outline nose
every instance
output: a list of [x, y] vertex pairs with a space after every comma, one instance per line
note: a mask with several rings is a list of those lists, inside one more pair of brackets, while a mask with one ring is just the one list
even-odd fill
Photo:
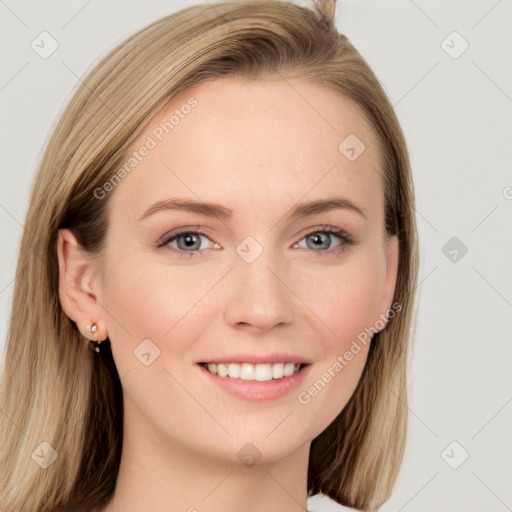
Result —
[[293, 301], [294, 297], [284, 265], [273, 257], [270, 250], [265, 250], [253, 263], [248, 263], [237, 256], [235, 267], [230, 274], [229, 296], [224, 313], [224, 319], [228, 324], [237, 328], [243, 327], [254, 332], [266, 332], [279, 325], [285, 325], [293, 322], [294, 316]]

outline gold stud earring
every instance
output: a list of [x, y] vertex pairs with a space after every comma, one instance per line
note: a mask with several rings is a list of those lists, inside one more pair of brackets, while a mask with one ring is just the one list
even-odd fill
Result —
[[87, 327], [90, 332], [91, 332], [93, 339], [89, 340], [93, 351], [97, 353], [100, 353], [101, 347], [100, 349], [101, 342], [97, 342], [94, 338], [96, 337], [97, 330], [98, 330], [97, 326], [94, 322], [91, 327], [90, 323]]

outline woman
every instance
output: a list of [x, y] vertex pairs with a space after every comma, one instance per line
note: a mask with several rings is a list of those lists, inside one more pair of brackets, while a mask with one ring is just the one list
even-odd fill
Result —
[[73, 510], [134, 511], [179, 510], [305, 510], [307, 497], [321, 492], [341, 504], [361, 510], [376, 510], [391, 494], [403, 455], [407, 414], [405, 384], [417, 269], [417, 250], [413, 188], [405, 142], [393, 110], [374, 74], [346, 37], [319, 20], [311, 10], [280, 1], [218, 3], [190, 8], [158, 21], [128, 39], [96, 66], [73, 96], [49, 143], [35, 181], [20, 252], [1, 392], [2, 427], [0, 501], [5, 511]]

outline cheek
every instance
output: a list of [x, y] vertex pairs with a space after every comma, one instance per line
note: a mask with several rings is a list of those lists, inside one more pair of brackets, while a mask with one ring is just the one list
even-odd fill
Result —
[[[148, 347], [159, 355], [152, 364], [153, 367], [172, 367], [175, 362], [180, 360], [199, 335], [204, 323], [198, 317], [203, 310], [202, 306], [205, 299], [218, 278], [214, 275], [206, 276], [196, 268], [187, 268], [183, 265], [174, 267], [148, 264], [143, 255], [137, 255], [130, 258], [112, 258], [107, 268], [108, 276], [104, 283], [102, 302], [106, 313], [105, 318], [115, 360], [120, 375], [140, 366], [134, 356], [144, 347]], [[156, 347], [147, 343], [148, 338]]]
[[[189, 335], [199, 323], [190, 321], [196, 317], [201, 308], [198, 307], [220, 277], [213, 272], [206, 275], [192, 266], [188, 268], [184, 265], [168, 266], [157, 264], [149, 265], [142, 254], [131, 257], [117, 258], [113, 256], [107, 266], [103, 286], [102, 303], [105, 309], [108, 332], [113, 345], [118, 343], [129, 344], [132, 351], [144, 339], [150, 338], [162, 352], [176, 333]], [[179, 346], [173, 344], [173, 349], [179, 350]]]
[[299, 294], [321, 321], [319, 325], [317, 342], [321, 347], [322, 356], [315, 368], [297, 394], [297, 400], [306, 411], [314, 411], [314, 415], [318, 417], [316, 436], [335, 418], [346, 405], [353, 393], [359, 381], [365, 365], [371, 341], [371, 330], [378, 307], [382, 284], [382, 265], [374, 256], [362, 254], [341, 265], [316, 269], [315, 275], [304, 275], [301, 281], [301, 290]]
[[342, 349], [344, 344], [350, 341], [366, 328], [372, 326], [379, 306], [383, 283], [382, 264], [375, 256], [361, 252], [336, 265], [314, 266], [303, 266], [300, 273], [301, 277], [298, 283], [297, 294], [314, 314], [322, 325], [328, 345], [335, 345]]

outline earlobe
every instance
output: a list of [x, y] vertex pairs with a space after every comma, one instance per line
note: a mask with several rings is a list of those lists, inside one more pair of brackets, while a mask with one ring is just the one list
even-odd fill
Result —
[[91, 333], [87, 332], [86, 326], [95, 323], [97, 327], [97, 339], [101, 339], [102, 324], [96, 296], [93, 292], [95, 275], [93, 263], [79, 244], [70, 229], [60, 229], [58, 235], [57, 249], [59, 265], [59, 296], [63, 311], [70, 319], [74, 321], [85, 336], [89, 337]]

